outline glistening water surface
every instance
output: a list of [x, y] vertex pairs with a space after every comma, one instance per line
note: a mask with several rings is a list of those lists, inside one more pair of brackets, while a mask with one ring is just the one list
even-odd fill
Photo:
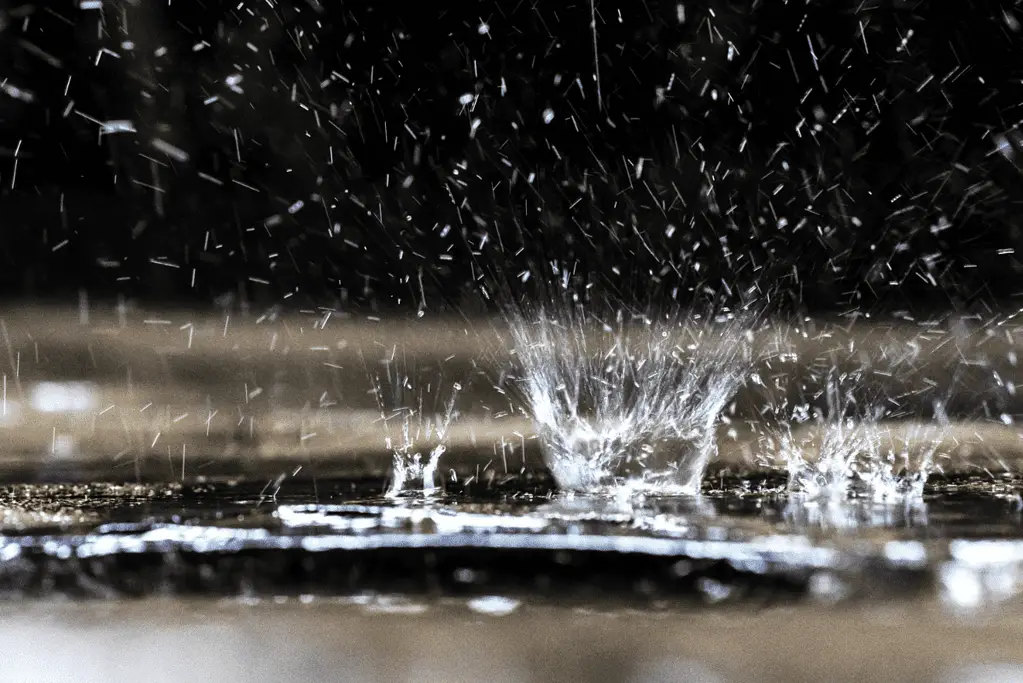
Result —
[[502, 605], [535, 600], [575, 604], [659, 607], [690, 604], [755, 604], [809, 600], [829, 603], [863, 599], [939, 601], [949, 608], [971, 609], [1013, 602], [1023, 584], [1022, 480], [1012, 477], [948, 477], [932, 482], [922, 500], [894, 504], [865, 499], [810, 501], [786, 494], [784, 476], [707, 477], [702, 496], [612, 498], [556, 493], [545, 474], [518, 477], [470, 492], [451, 487], [445, 495], [388, 497], [382, 480], [290, 480], [273, 493], [264, 485], [218, 482], [188, 486], [18, 485], [2, 488], [3, 545], [0, 549], [0, 586], [5, 597], [61, 595], [104, 597], [161, 594], [227, 596], [334, 596], [401, 595], [422, 598], [458, 596], [492, 598]]

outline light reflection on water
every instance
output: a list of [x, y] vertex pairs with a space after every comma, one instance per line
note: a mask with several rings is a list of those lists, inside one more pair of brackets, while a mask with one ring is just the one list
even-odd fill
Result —
[[[345, 482], [319, 482], [316, 492], [324, 502], [314, 503], [297, 482], [283, 488], [276, 503], [253, 494], [245, 484], [158, 491], [159, 487], [0, 487], [1, 522], [6, 535], [0, 547], [0, 583], [41, 563], [117, 562], [120, 557], [172, 558], [184, 553], [225, 557], [248, 553], [306, 553], [308, 562], [336, 563], [337, 553], [407, 553], [424, 557], [447, 552], [450, 585], [481, 591], [469, 608], [490, 616], [515, 611], [521, 598], [501, 591], [502, 584], [482, 581], [493, 566], [510, 580], [517, 576], [529, 586], [532, 571], [542, 572], [521, 557], [554, 558], [551, 568], [575, 566], [578, 554], [605, 558], [576, 571], [574, 585], [585, 584], [601, 565], [635, 558], [619, 581], [649, 582], [643, 567], [658, 567], [654, 586], [637, 590], [655, 596], [662, 586], [682, 579], [707, 603], [738, 600], [758, 582], [782, 580], [801, 587], [803, 596], [828, 603], [886, 591], [897, 598], [907, 580], [948, 608], [962, 611], [1014, 603], [1023, 585], [1023, 530], [1011, 491], [1017, 484], [957, 480], [920, 501], [887, 503], [872, 499], [810, 500], [783, 494], [766, 482], [719, 483], [702, 496], [646, 497], [590, 496], [552, 493], [424, 496], [395, 499]], [[487, 566], [482, 569], [457, 559], [470, 552]], [[730, 579], [736, 572], [748, 578], [740, 591]]]
[[783, 517], [794, 530], [813, 528], [836, 531], [855, 531], [860, 529], [875, 528], [925, 527], [927, 523], [927, 505], [921, 501], [912, 499], [890, 502], [877, 501], [872, 499], [835, 500], [825, 498], [813, 500], [805, 500], [794, 494], [784, 506]]
[[82, 382], [56, 382], [48, 381], [38, 383], [32, 388], [31, 403], [33, 409], [41, 413], [81, 413], [93, 410], [97, 407], [98, 399], [97, 387], [90, 383]]

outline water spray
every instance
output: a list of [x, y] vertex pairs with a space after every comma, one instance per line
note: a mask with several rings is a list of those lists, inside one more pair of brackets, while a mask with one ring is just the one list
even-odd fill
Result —
[[774, 426], [766, 425], [765, 429], [776, 433], [767, 439], [769, 456], [788, 471], [788, 494], [805, 501], [843, 501], [852, 496], [869, 498], [879, 503], [922, 499], [926, 483], [946, 440], [949, 424], [942, 401], [934, 402], [934, 423], [911, 423], [909, 427], [900, 427], [894, 422], [884, 422], [887, 416], [884, 399], [857, 397], [856, 393], [866, 393], [867, 381], [861, 372], [839, 374], [832, 368], [825, 380], [824, 394], [827, 405], [822, 409], [812, 408], [808, 402], [797, 406]]
[[[440, 377], [426, 382], [413, 379], [414, 372], [400, 372], [393, 367], [396, 354], [393, 349], [391, 356], [383, 362], [387, 372], [373, 376], [374, 391], [385, 430], [385, 446], [393, 457], [393, 475], [386, 495], [391, 498], [411, 493], [419, 493], [428, 497], [436, 494], [441, 490], [436, 476], [441, 456], [447, 451], [446, 438], [452, 421], [457, 418], [456, 401], [463, 386], [456, 381], [448, 385]], [[446, 401], [439, 411], [440, 387], [450, 386]], [[391, 426], [396, 420], [400, 425], [397, 436], [392, 433]], [[434, 396], [433, 405], [426, 403], [429, 395]], [[425, 446], [433, 444], [424, 457]]]
[[554, 311], [541, 307], [531, 312], [516, 312], [509, 321], [521, 378], [518, 386], [540, 439], [547, 464], [562, 489], [582, 492], [631, 490], [640, 493], [698, 493], [704, 469], [717, 452], [716, 425], [722, 412], [744, 380], [751, 360], [752, 335], [745, 315], [724, 312], [707, 320], [698, 314], [628, 315], [619, 309], [609, 321], [584, 310], [579, 304]]

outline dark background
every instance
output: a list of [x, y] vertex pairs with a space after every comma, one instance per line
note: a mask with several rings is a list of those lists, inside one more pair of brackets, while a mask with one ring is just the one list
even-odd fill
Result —
[[[553, 0], [429, 3], [329, 2], [325, 0], [131, 1], [23, 3], [2, 0], [0, 16], [0, 294], [10, 301], [76, 301], [80, 289], [96, 300], [121, 296], [150, 304], [327, 306], [353, 311], [473, 311], [552, 288], [552, 272], [569, 271], [573, 285], [644, 304], [707, 298], [762, 298], [784, 310], [922, 312], [1015, 306], [1023, 252], [1019, 212], [1023, 189], [1016, 125], [1023, 117], [1022, 9], [1009, 2], [934, 3], [881, 0], [596, 3]], [[591, 11], [596, 14], [600, 99], [597, 90]]]

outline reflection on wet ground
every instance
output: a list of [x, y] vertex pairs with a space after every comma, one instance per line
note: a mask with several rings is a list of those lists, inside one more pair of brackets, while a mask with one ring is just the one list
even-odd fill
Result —
[[665, 498], [570, 496], [557, 492], [543, 471], [467, 485], [449, 483], [444, 496], [388, 498], [385, 479], [303, 479], [277, 476], [258, 481], [212, 481], [193, 485], [25, 484], [0, 486], [0, 596], [9, 599], [0, 626], [0, 678], [30, 682], [55, 680], [46, 671], [73, 671], [77, 683], [184, 680], [196, 671], [222, 683], [258, 680], [636, 682], [683, 680], [710, 683], [853, 682], [988, 683], [1021, 678], [1019, 614], [1023, 584], [1022, 479], [1011, 476], [946, 476], [933, 479], [922, 502], [879, 503], [869, 499], [824, 503], [786, 495], [783, 475], [708, 476], [702, 496]]
[[871, 500], [809, 501], [784, 495], [784, 481], [770, 475], [752, 479], [710, 478], [701, 497], [621, 498], [570, 496], [555, 492], [543, 474], [535, 474], [435, 497], [386, 498], [381, 480], [270, 480], [262, 483], [214, 482], [191, 486], [19, 485], [0, 488], [0, 521], [4, 535], [0, 556], [0, 587], [7, 596], [278, 595], [337, 595], [492, 596], [583, 604], [659, 605], [776, 603], [797, 600], [836, 602], [887, 599], [929, 600], [959, 610], [1013, 603], [1023, 578], [1023, 529], [1018, 478], [947, 477], [935, 481], [922, 502], [879, 503]]

